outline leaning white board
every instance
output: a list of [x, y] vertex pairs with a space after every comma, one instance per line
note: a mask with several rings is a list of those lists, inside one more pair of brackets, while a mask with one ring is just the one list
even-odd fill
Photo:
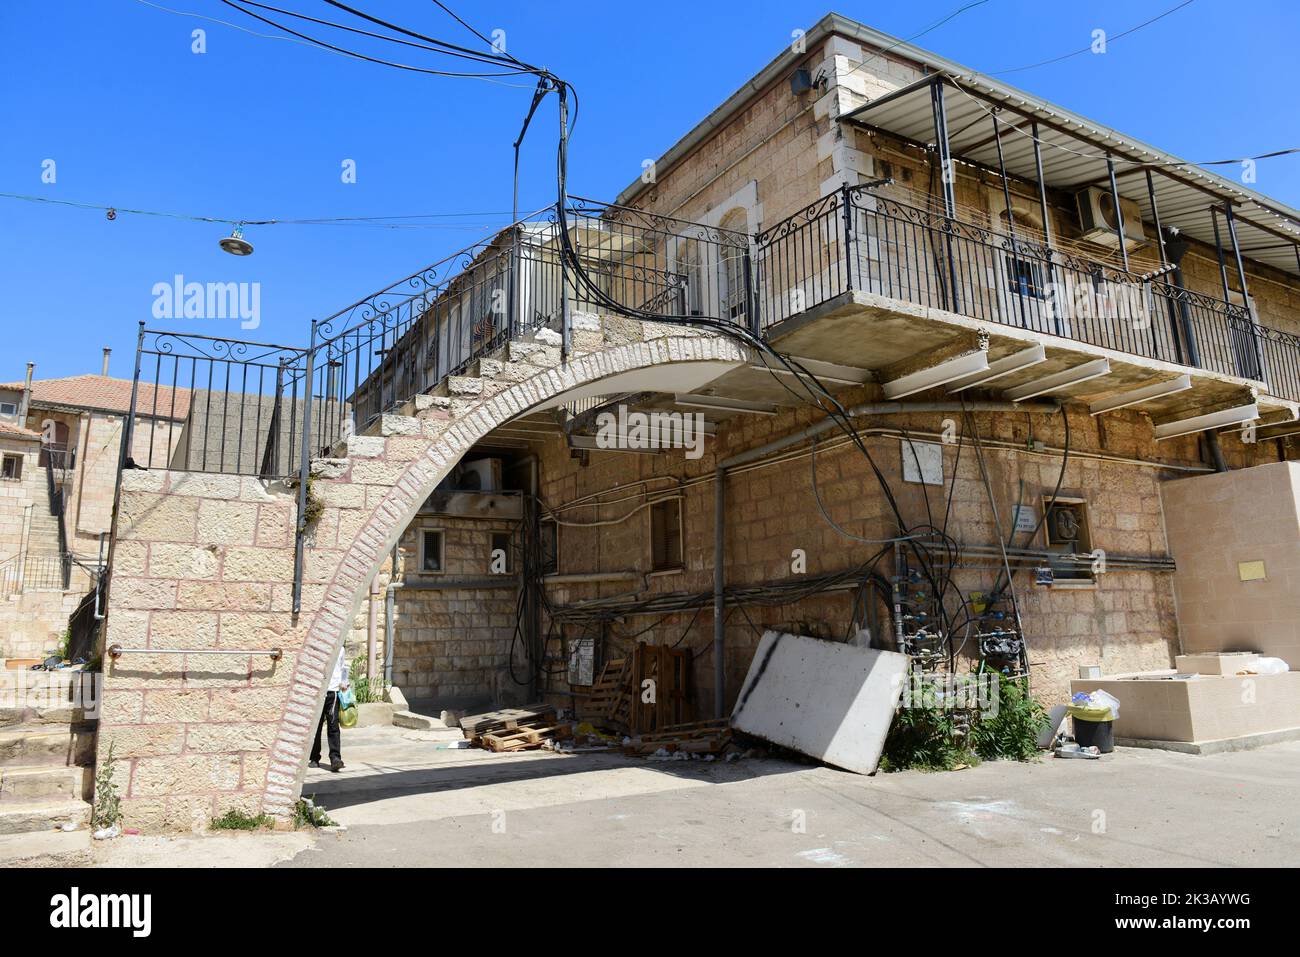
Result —
[[874, 773], [897, 705], [901, 697], [909, 663], [906, 655], [768, 630], [763, 634], [730, 719], [734, 728], [777, 745], [793, 749], [845, 770], [866, 774]]

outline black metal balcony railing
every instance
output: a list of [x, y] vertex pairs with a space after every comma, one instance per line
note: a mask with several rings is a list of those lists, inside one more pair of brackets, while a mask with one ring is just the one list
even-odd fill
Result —
[[609, 301], [650, 315], [722, 318], [761, 334], [799, 313], [854, 291], [1170, 363], [1268, 383], [1271, 393], [1300, 402], [1300, 336], [1256, 324], [1244, 307], [1056, 249], [1040, 241], [957, 220], [858, 186], [842, 188], [756, 236], [586, 200], [573, 200], [564, 220], [583, 269], [580, 277], [562, 260], [559, 213], [553, 206], [513, 225], [489, 241], [467, 247], [312, 325], [309, 346], [303, 349], [141, 328], [138, 392], [124, 446], [135, 465], [274, 477], [302, 474], [304, 460], [336, 448], [341, 439], [526, 333], [546, 327], [567, 335], [575, 314], [607, 312]]
[[759, 312], [765, 328], [845, 293], [858, 291], [1149, 358], [1267, 383], [1274, 394], [1300, 401], [1300, 336], [1257, 325], [1243, 307], [1181, 288], [1162, 278], [1151, 280], [1111, 265], [1085, 260], [1032, 240], [948, 218], [939, 213], [869, 192], [866, 187], [845, 187], [755, 237]]

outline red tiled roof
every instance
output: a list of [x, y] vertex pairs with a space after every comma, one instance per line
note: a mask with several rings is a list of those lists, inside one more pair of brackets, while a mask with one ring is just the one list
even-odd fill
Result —
[[[47, 404], [125, 413], [130, 410], [132, 381], [96, 375], [80, 375], [54, 379], [34, 380], [32, 384], [32, 403], [38, 405]], [[137, 411], [140, 415], [179, 420], [187, 418], [190, 402], [190, 390], [181, 388], [159, 387], [141, 381], [138, 392]], [[25, 387], [22, 382], [0, 384], [0, 389], [20, 391]]]
[[16, 424], [0, 420], [0, 435], [37, 439], [41, 437], [39, 432], [25, 428]]

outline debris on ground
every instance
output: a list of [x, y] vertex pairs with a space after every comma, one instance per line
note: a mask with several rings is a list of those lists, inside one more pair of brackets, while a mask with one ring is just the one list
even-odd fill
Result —
[[680, 754], [687, 758], [695, 754], [712, 759], [724, 752], [732, 742], [732, 732], [727, 719], [714, 720], [680, 724], [625, 738], [624, 750], [629, 753], [655, 756]]
[[460, 718], [460, 727], [471, 746], [481, 747], [494, 752], [512, 752], [539, 748], [572, 737], [572, 724], [559, 722], [554, 705], [535, 704], [517, 708], [509, 708]]

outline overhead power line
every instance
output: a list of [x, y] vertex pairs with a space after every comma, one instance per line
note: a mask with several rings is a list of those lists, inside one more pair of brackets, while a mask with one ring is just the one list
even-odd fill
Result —
[[[1025, 71], [1056, 63], [1084, 54], [1092, 52], [1091, 45], [1078, 50], [1037, 62], [1013, 68], [992, 72], [988, 75], [996, 76]], [[1107, 45], [1151, 25], [1191, 4], [1194, 0], [1185, 1], [1165, 11], [1150, 19], [1113, 36], [1107, 36], [1106, 41]]]
[[904, 39], [899, 40], [882, 50], [875, 53], [865, 59], [845, 76], [850, 76], [874, 60], [882, 58], [887, 54], [905, 43], [909, 43], [931, 32], [965, 12], [989, 2], [989, 0], [975, 0], [956, 9], [920, 31]]
[[453, 223], [421, 223], [408, 221], [425, 219], [492, 218], [510, 219], [511, 211], [476, 211], [376, 216], [290, 218], [240, 218], [202, 215], [124, 207], [5, 192], [0, 192], [0, 198], [120, 214], [148, 216], [198, 222], [248, 226], [295, 225], [333, 225], [381, 228], [477, 230], [479, 226]]

